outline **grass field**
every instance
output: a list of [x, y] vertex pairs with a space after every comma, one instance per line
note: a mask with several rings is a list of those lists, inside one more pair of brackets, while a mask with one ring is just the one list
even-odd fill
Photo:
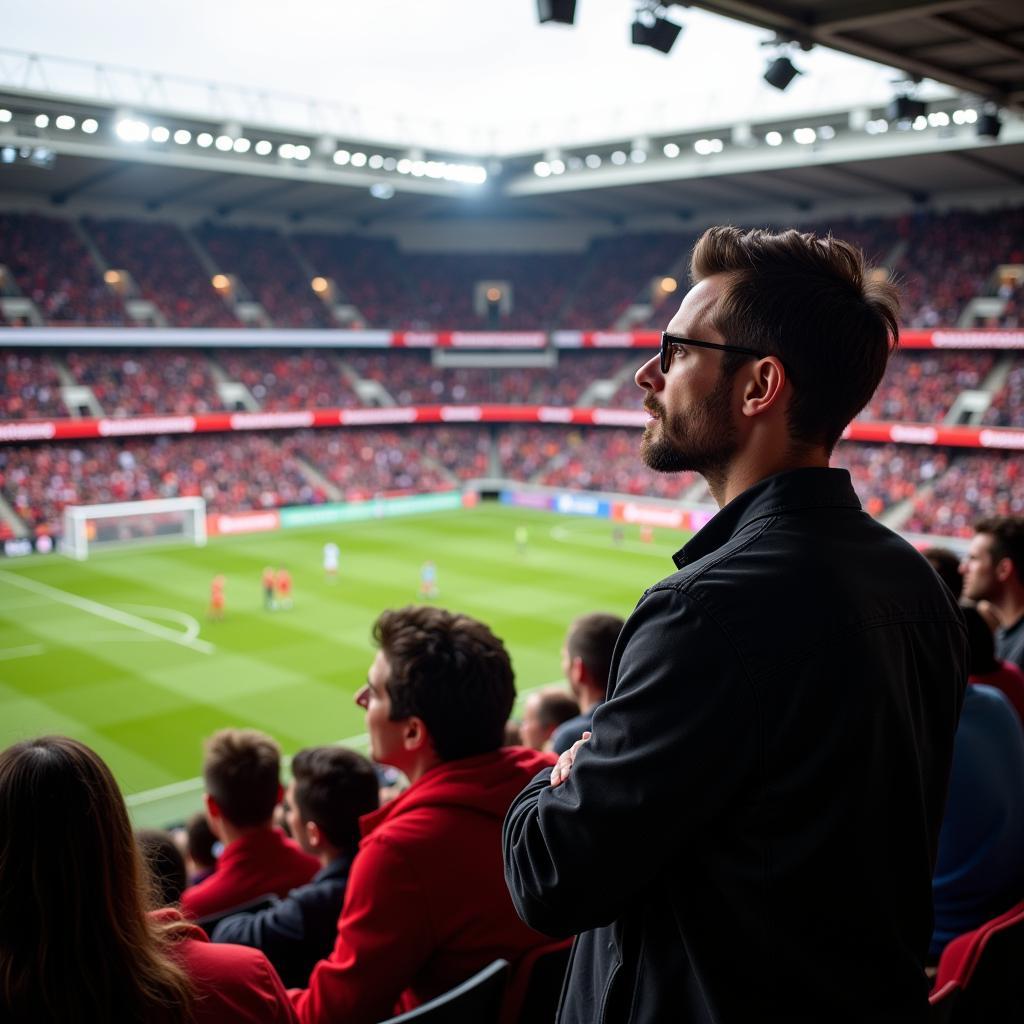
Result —
[[[418, 601], [420, 564], [430, 558], [438, 565], [439, 604], [482, 618], [507, 642], [520, 691], [558, 679], [563, 633], [573, 616], [597, 609], [627, 614], [646, 585], [672, 571], [670, 555], [686, 538], [674, 530], [656, 531], [653, 543], [643, 543], [628, 527], [621, 547], [612, 546], [610, 523], [486, 504], [475, 509], [213, 540], [205, 547], [139, 547], [105, 551], [80, 564], [58, 556], [0, 561], [0, 745], [47, 732], [67, 733], [95, 747], [112, 767], [140, 824], [161, 824], [197, 808], [202, 738], [227, 725], [254, 727], [274, 735], [288, 755], [304, 745], [345, 739], [360, 745], [363, 712], [352, 702], [374, 653], [369, 631], [378, 611]], [[267, 613], [262, 606], [260, 571], [267, 564], [287, 566], [294, 579], [294, 608]], [[209, 622], [206, 613], [211, 578], [219, 572], [227, 576], [224, 621]], [[332, 539], [341, 546], [341, 573], [333, 583], [322, 572], [322, 546]], [[517, 555], [512, 534], [520, 523], [530, 528], [527, 554]]]

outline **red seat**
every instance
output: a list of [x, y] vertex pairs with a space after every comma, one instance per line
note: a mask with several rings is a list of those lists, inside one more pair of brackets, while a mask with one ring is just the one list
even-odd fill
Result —
[[1024, 1019], [1024, 901], [971, 932], [955, 938], [945, 949], [940, 960], [934, 988], [930, 1000], [933, 1021], [954, 1024], [1017, 1024]]

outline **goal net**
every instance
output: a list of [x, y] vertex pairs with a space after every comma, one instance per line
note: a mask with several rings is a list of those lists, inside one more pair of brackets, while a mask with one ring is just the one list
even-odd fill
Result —
[[144, 543], [189, 543], [200, 546], [206, 543], [206, 504], [202, 497], [182, 497], [144, 501], [91, 505], [67, 506], [64, 510], [64, 527], [61, 548], [64, 554], [79, 560], [85, 560], [94, 549], [117, 545]]

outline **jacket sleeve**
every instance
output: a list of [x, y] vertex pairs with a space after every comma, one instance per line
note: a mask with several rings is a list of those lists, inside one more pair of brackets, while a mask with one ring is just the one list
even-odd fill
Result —
[[700, 846], [703, 832], [735, 803], [755, 778], [760, 760], [757, 696], [740, 657], [723, 631], [691, 597], [672, 588], [650, 590], [628, 621], [619, 642], [610, 698], [595, 710], [591, 739], [579, 749], [569, 779], [558, 787], [551, 787], [546, 773], [538, 776], [514, 801], [505, 820], [503, 838], [506, 881], [520, 917], [533, 928], [552, 936], [566, 936], [611, 923], [670, 862], [681, 860], [688, 846]]
[[307, 937], [301, 904], [294, 891], [288, 897], [261, 911], [235, 914], [221, 920], [215, 927], [211, 935], [212, 941], [220, 943], [232, 943], [261, 949], [273, 963], [277, 955], [291, 952], [297, 944], [304, 942]]
[[363, 847], [353, 861], [343, 907], [338, 923], [338, 938], [329, 958], [320, 961], [313, 970], [308, 989], [289, 991], [293, 1003], [302, 1024], [371, 1024], [389, 1018], [401, 992], [408, 987], [433, 947], [423, 894], [418, 887], [413, 868], [387, 840], [378, 838]]

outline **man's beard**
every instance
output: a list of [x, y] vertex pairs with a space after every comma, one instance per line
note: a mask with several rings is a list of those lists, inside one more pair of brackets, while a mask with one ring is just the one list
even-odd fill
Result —
[[670, 414], [649, 394], [643, 406], [657, 418], [660, 428], [653, 424], [646, 427], [641, 443], [641, 458], [652, 470], [664, 473], [695, 471], [710, 481], [722, 478], [738, 447], [736, 432], [731, 416], [729, 379], [720, 378], [714, 390], [701, 404]]

